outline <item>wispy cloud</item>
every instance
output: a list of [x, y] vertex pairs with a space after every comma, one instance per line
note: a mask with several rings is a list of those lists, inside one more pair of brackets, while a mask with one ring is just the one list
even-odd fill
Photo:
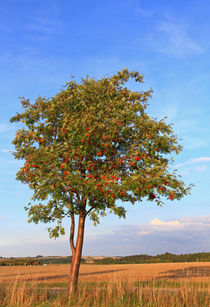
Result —
[[44, 15], [40, 13], [38, 15], [33, 17], [28, 25], [27, 24], [26, 30], [28, 30], [28, 32], [27, 36], [30, 38], [32, 38], [40, 40], [46, 40], [52, 36], [62, 34], [61, 28], [60, 25], [60, 21], [56, 18], [54, 18], [47, 16], [47, 14]]
[[154, 10], [143, 9], [139, 4], [135, 7], [134, 12], [135, 14], [140, 16], [143, 17], [150, 17], [154, 15]]
[[[110, 231], [101, 235], [97, 235], [89, 236], [87, 233], [84, 243], [84, 250], [83, 255], [104, 256], [118, 256], [140, 254], [154, 254], [163, 253], [167, 251], [178, 254], [183, 253], [187, 253], [203, 251], [209, 251], [210, 241], [210, 214], [209, 216], [191, 217], [180, 218], [171, 220], [162, 220], [155, 218], [146, 224], [128, 225], [122, 225], [114, 228], [112, 232]], [[23, 256], [25, 252], [28, 255], [35, 255], [40, 254], [47, 255], [52, 254], [56, 255], [69, 254], [69, 248], [67, 237], [55, 241], [53, 240], [49, 240], [46, 233], [41, 239], [34, 238], [33, 243], [29, 243], [29, 236], [23, 232], [19, 238], [15, 243], [10, 239], [8, 239], [6, 244], [5, 242], [0, 242], [0, 254], [8, 256], [14, 255]]]
[[151, 234], [158, 231], [164, 232], [177, 231], [184, 230], [182, 229], [189, 230], [192, 226], [200, 230], [202, 230], [207, 225], [208, 230], [210, 231], [210, 216], [203, 216], [205, 217], [200, 217], [190, 218], [188, 217], [177, 219], [167, 221], [163, 221], [156, 218], [150, 221], [148, 225], [139, 225], [139, 227], [142, 231], [142, 228]]
[[193, 164], [197, 163], [210, 162], [210, 157], [201, 157], [197, 158], [193, 158], [183, 163], [180, 163], [176, 165], [176, 168], [178, 168], [186, 165]]
[[157, 30], [159, 33], [159, 39], [155, 40], [156, 46], [159, 52], [169, 55], [172, 55], [176, 57], [184, 57], [190, 55], [197, 55], [201, 54], [205, 52], [205, 49], [192, 39], [188, 34], [184, 25], [167, 21], [163, 21], [158, 24]]
[[11, 150], [3, 148], [4, 149], [0, 149], [0, 152], [5, 153], [12, 153], [14, 151], [12, 150]]
[[5, 218], [1, 216], [0, 217], [0, 221], [4, 220]]
[[202, 172], [206, 170], [208, 168], [205, 166], [199, 166], [201, 167], [197, 167], [195, 168], [196, 172]]
[[192, 218], [188, 217], [165, 221], [155, 218], [147, 224], [131, 225], [126, 225], [115, 228], [112, 234], [106, 234], [93, 237], [95, 238], [87, 237], [85, 245], [85, 250], [86, 254], [91, 254], [106, 255], [126, 255], [146, 253], [155, 254], [168, 251], [176, 253], [187, 252], [185, 253], [200, 251], [208, 251], [210, 244], [210, 216], [204, 216], [202, 217], [194, 217]]
[[169, 221], [165, 222], [158, 219], [154, 219], [151, 221], [150, 222], [151, 225], [166, 226], [173, 226], [180, 225], [180, 222], [177, 220]]
[[195, 158], [190, 160], [189, 163], [192, 164], [202, 162], [210, 162], [210, 157], [198, 157], [200, 158]]
[[34, 23], [28, 25], [28, 29], [31, 31], [36, 31], [42, 33], [46, 35], [51, 35], [57, 33], [56, 27], [56, 23], [51, 21], [52, 20], [45, 19], [41, 19], [39, 18], [35, 20]]

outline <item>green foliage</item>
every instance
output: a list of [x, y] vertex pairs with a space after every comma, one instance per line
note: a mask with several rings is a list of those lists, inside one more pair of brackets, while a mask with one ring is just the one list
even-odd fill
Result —
[[162, 205], [162, 197], [172, 200], [180, 199], [189, 193], [190, 187], [185, 187], [184, 183], [177, 178], [175, 171], [170, 170], [171, 165], [167, 156], [173, 154], [178, 154], [181, 149], [173, 132], [171, 125], [165, 124], [164, 119], [159, 121], [150, 117], [146, 112], [147, 103], [152, 91], [131, 91], [125, 85], [131, 78], [138, 83], [143, 83], [143, 77], [137, 72], [130, 72], [126, 68], [115, 75], [97, 80], [87, 77], [79, 83], [72, 80], [66, 84], [65, 88], [52, 98], [38, 97], [33, 104], [28, 99], [22, 98], [21, 102], [24, 110], [11, 118], [11, 122], [21, 122], [25, 126], [17, 131], [13, 143], [16, 149], [14, 153], [15, 158], [23, 160], [24, 164], [17, 173], [16, 179], [28, 185], [33, 191], [32, 202], [24, 209], [28, 210], [29, 222], [58, 222], [54, 228], [49, 228], [50, 237], [57, 237], [64, 232], [62, 221], [64, 217], [82, 213], [89, 216], [95, 224], [99, 223], [99, 215], [104, 216], [107, 209], [120, 217], [125, 217], [126, 211], [124, 206], [119, 206], [117, 200], [134, 204], [143, 200], [155, 201], [158, 205]]
[[[145, 263], [165, 263], [188, 262], [210, 262], [210, 253], [206, 252], [189, 254], [181, 254], [179, 255], [165, 252], [166, 253], [154, 256], [148, 255], [136, 255], [121, 257], [109, 257], [100, 259], [92, 257], [88, 259], [80, 259], [83, 264], [89, 263], [94, 264], [136, 264], [140, 263], [144, 264]], [[69, 264], [72, 260], [72, 256], [60, 257], [48, 257], [38, 256], [35, 258], [31, 257], [25, 258], [4, 258], [0, 260], [0, 266], [21, 265], [32, 265], [55, 264]]]
[[31, 265], [36, 265], [40, 264], [38, 260], [34, 258], [5, 258], [7, 259], [0, 260], [0, 266], [14, 266]]
[[[71, 256], [63, 257], [43, 257], [43, 255], [40, 259], [40, 257], [32, 258], [34, 257], [22, 258], [7, 258], [0, 260], [0, 266], [14, 266], [19, 265], [17, 266], [30, 265], [35, 265], [54, 264], [68, 264], [72, 262], [72, 258]], [[81, 259], [81, 263], [83, 263], [86, 261], [83, 259]]]
[[157, 256], [145, 255], [136, 255], [121, 257], [109, 257], [95, 260], [95, 264], [129, 264], [148, 263], [164, 263], [185, 262], [210, 262], [210, 253], [202, 253], [186, 254], [182, 254], [178, 255], [166, 252], [165, 254], [155, 255]]

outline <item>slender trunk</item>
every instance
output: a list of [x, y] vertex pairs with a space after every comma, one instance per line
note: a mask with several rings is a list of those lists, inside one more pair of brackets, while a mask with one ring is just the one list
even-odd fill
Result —
[[[72, 253], [72, 254], [72, 264], [74, 260], [73, 259], [74, 259], [75, 251], [74, 239], [75, 225], [74, 213], [72, 213], [71, 216], [71, 221], [70, 236], [70, 245]], [[71, 270], [70, 272], [70, 276], [72, 274]], [[72, 267], [71, 265], [71, 269], [72, 271]]]
[[[76, 292], [77, 288], [79, 272], [80, 265], [82, 253], [83, 243], [84, 235], [85, 219], [85, 215], [81, 213], [80, 214], [79, 219], [78, 230], [76, 246], [75, 248], [74, 246], [71, 235], [70, 236], [70, 243], [72, 251], [72, 257], [71, 272], [69, 282], [69, 297]], [[73, 232], [72, 227], [74, 226], [71, 226], [72, 234]]]

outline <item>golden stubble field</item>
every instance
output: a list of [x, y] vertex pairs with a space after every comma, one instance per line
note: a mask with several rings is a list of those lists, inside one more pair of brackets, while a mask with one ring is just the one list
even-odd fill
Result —
[[210, 307], [210, 263], [196, 263], [175, 263], [141, 264], [105, 265], [83, 264], [81, 265], [78, 290], [75, 296], [68, 297], [67, 285], [70, 269], [70, 265], [66, 265], [18, 266], [10, 266], [0, 267], [0, 306], [9, 307], [13, 306], [58, 307], [62, 306], [103, 307], [138, 307], [142, 306], [163, 307], [185, 307], [187, 306]]
[[[80, 274], [79, 279], [82, 281], [88, 281], [97, 282], [102, 281], [137, 280], [141, 281], [154, 280], [158, 280], [162, 279], [167, 280], [182, 281], [189, 280], [198, 282], [201, 281], [210, 282], [210, 263], [201, 263], [196, 262], [192, 263], [167, 263], [145, 264], [136, 264], [102, 265], [82, 264], [80, 268]], [[25, 266], [11, 266], [0, 267], [0, 282], [28, 281], [37, 282], [39, 281], [44, 282], [52, 282], [67, 281], [68, 279], [70, 269], [70, 265], [66, 265], [58, 264], [59, 265]]]

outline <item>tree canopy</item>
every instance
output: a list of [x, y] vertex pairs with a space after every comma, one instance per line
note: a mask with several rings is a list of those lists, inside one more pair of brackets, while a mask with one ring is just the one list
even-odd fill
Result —
[[182, 148], [177, 141], [177, 136], [173, 134], [172, 126], [165, 123], [165, 119], [158, 120], [145, 113], [152, 90], [144, 91], [131, 91], [125, 86], [129, 79], [133, 79], [138, 83], [143, 83], [143, 77], [137, 71], [131, 72], [125, 69], [110, 77], [104, 77], [99, 80], [87, 77], [78, 83], [74, 80], [69, 81], [62, 90], [52, 98], [38, 97], [33, 104], [27, 99], [21, 98], [23, 112], [17, 114], [11, 118], [11, 122], [22, 122], [24, 127], [16, 131], [16, 136], [13, 142], [16, 149], [14, 153], [15, 158], [24, 160], [24, 164], [17, 173], [17, 179], [24, 183], [28, 184], [33, 191], [32, 202], [27, 207], [30, 222], [52, 222], [57, 221], [57, 226], [49, 229], [51, 237], [57, 237], [59, 233], [64, 234], [62, 219], [66, 216], [78, 215], [83, 211], [95, 224], [99, 222], [99, 215], [105, 215], [106, 208], [120, 217], [125, 217], [126, 211], [123, 203], [133, 203], [144, 200], [155, 201], [158, 206], [162, 204], [163, 197], [170, 200], [179, 199], [189, 192], [190, 187], [186, 187], [171, 168], [170, 158], [172, 154], [178, 154]]

